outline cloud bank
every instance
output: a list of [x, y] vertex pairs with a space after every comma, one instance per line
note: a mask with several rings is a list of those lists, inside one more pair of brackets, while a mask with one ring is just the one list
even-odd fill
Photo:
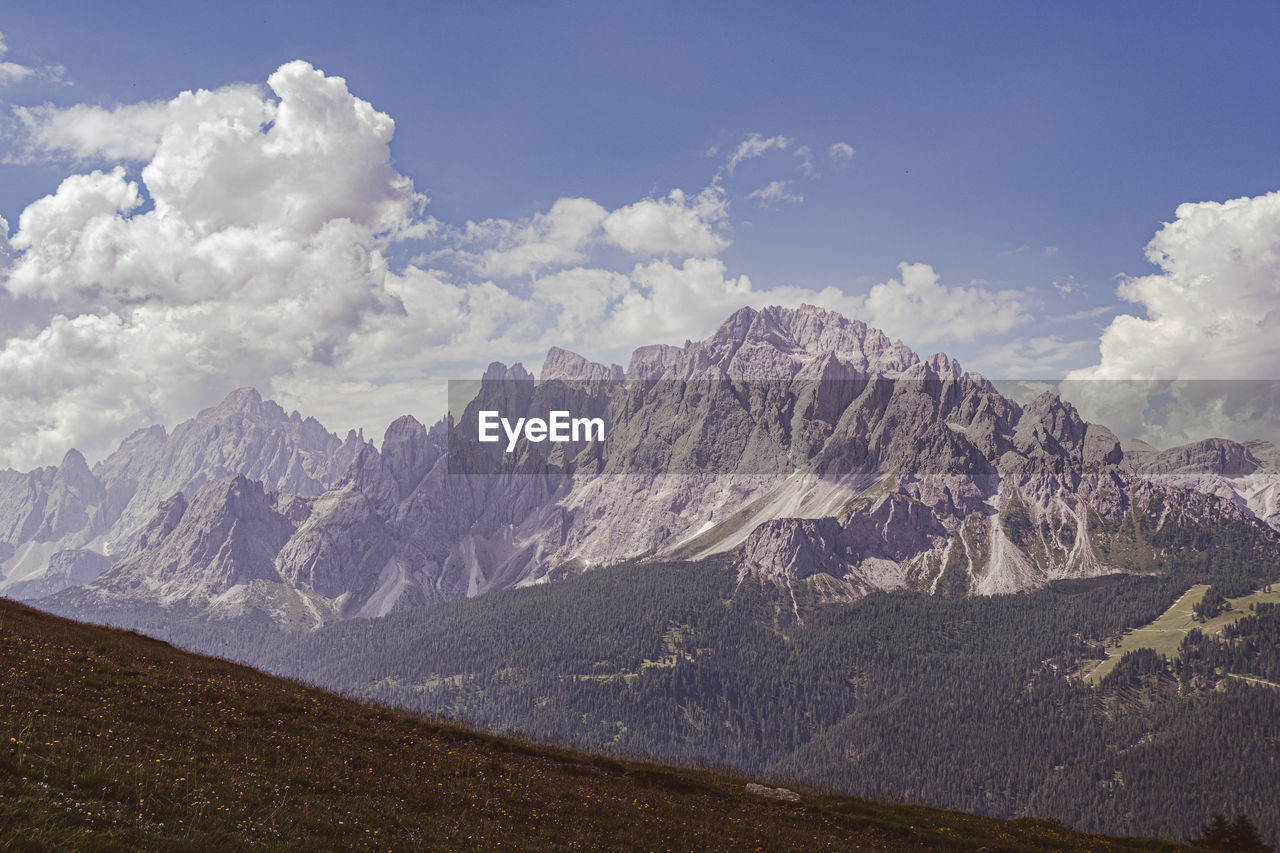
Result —
[[[1280, 380], [1280, 191], [1260, 196], [1180, 205], [1172, 222], [1165, 223], [1146, 247], [1146, 257], [1160, 272], [1122, 279], [1116, 294], [1142, 309], [1145, 316], [1123, 314], [1113, 319], [1101, 335], [1099, 364], [1070, 374], [1072, 380], [1100, 380], [1080, 383], [1075, 392], [1084, 412], [1162, 447], [1210, 436], [1280, 439], [1276, 428], [1279, 397], [1268, 382], [1243, 382], [1237, 380]], [[1165, 402], [1154, 408], [1137, 404], [1148, 394], [1163, 396]]]
[[[870, 321], [916, 345], [1004, 331], [1027, 319], [1028, 301], [1014, 292], [945, 286], [929, 266], [904, 264], [899, 275], [859, 297], [836, 288], [758, 287], [719, 257], [732, 244], [731, 206], [722, 171], [774, 151], [809, 151], [788, 137], [748, 135], [703, 190], [674, 189], [610, 209], [589, 198], [563, 198], [525, 219], [444, 224], [425, 214], [427, 199], [391, 160], [394, 120], [350, 92], [344, 80], [297, 60], [281, 66], [265, 83], [181, 93], [168, 101], [116, 106], [22, 107], [13, 110], [22, 134], [10, 158], [74, 164], [78, 171], [20, 213], [13, 236], [0, 242], [0, 297], [43, 307], [44, 319], [0, 341], [0, 467], [54, 463], [72, 445], [100, 457], [131, 429], [186, 417], [239, 385], [252, 385], [337, 427], [361, 426], [374, 436], [399, 413], [431, 418], [444, 411], [444, 381], [495, 359], [537, 362], [551, 344], [619, 356], [638, 344], [701, 338], [742, 305], [815, 303]], [[783, 180], [756, 198], [799, 202]], [[828, 151], [838, 160], [853, 155], [838, 144]]]
[[[213, 388], [269, 382], [305, 364], [333, 364], [355, 333], [404, 308], [385, 286], [387, 245], [424, 232], [419, 212], [425, 199], [390, 164], [388, 144], [395, 126], [389, 117], [349, 93], [343, 80], [296, 61], [283, 66], [268, 79], [269, 94], [249, 87], [183, 94], [169, 104], [96, 112], [92, 118], [102, 135], [82, 131], [83, 110], [44, 111], [48, 124], [28, 142], [56, 154], [80, 139], [74, 155], [149, 157], [136, 180], [121, 166], [67, 177], [56, 191], [24, 209], [10, 242], [14, 258], [2, 281], [9, 293], [48, 304], [55, 312], [44, 329], [33, 335], [8, 339], [0, 350], [1, 395], [0, 432], [9, 440], [2, 462], [48, 461], [73, 443], [99, 450], [123, 428], [199, 407]], [[106, 148], [87, 150], [92, 138]]]

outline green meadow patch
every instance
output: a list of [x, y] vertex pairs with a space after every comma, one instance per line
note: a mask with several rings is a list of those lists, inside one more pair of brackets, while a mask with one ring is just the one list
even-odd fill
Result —
[[1280, 603], [1280, 582], [1270, 585], [1270, 593], [1265, 587], [1245, 596], [1228, 599], [1230, 607], [1214, 617], [1203, 622], [1197, 621], [1194, 610], [1209, 589], [1209, 585], [1202, 584], [1193, 586], [1177, 599], [1172, 606], [1154, 621], [1142, 627], [1130, 630], [1108, 642], [1107, 659], [1086, 665], [1077, 675], [1087, 683], [1097, 685], [1111, 672], [1124, 654], [1141, 649], [1150, 649], [1167, 658], [1176, 659], [1183, 639], [1192, 631], [1197, 629], [1208, 635], [1217, 635], [1227, 625], [1234, 623], [1251, 612], [1251, 607], [1263, 603]]

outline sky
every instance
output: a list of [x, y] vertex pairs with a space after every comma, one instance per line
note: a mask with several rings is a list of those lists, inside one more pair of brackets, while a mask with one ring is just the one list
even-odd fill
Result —
[[[624, 365], [634, 346], [704, 338], [741, 305], [816, 303], [877, 326], [923, 355], [942, 350], [990, 377], [1014, 379], [1280, 379], [1280, 55], [1274, 50], [1280, 7], [1262, 3], [558, 3], [132, 3], [127, 6], [52, 2], [0, 12], [0, 469], [56, 463], [71, 446], [99, 459], [135, 428], [179, 422], [245, 384], [340, 431], [358, 426], [374, 437], [403, 412], [429, 422], [444, 412], [445, 379], [473, 376], [492, 360], [536, 367], [551, 344]], [[1086, 414], [1164, 446], [1193, 434], [1181, 412], [1209, 413], [1218, 435], [1259, 435], [1245, 386], [1142, 386], [1175, 401], [1157, 416], [1086, 383], [1077, 400]]]

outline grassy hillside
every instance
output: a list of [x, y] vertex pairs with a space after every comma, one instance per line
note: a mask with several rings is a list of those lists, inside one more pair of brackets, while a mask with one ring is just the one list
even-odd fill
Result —
[[0, 599], [0, 848], [19, 850], [139, 850], [253, 846], [301, 850], [335, 846], [352, 849], [701, 850], [1175, 850], [1164, 842], [1087, 836], [1048, 822], [999, 820], [804, 792], [802, 803], [779, 802], [745, 793], [745, 779], [707, 771], [683, 770], [597, 757], [484, 735], [357, 703], [232, 663], [193, 655], [139, 635], [69, 622]]

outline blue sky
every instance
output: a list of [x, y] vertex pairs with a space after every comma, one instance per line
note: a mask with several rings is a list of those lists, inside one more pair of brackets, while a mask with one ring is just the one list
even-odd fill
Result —
[[[16, 239], [22, 212], [70, 177], [119, 167], [139, 186], [140, 206], [111, 215], [124, 220], [152, 210], [154, 193], [141, 174], [151, 155], [98, 150], [52, 117], [78, 104], [103, 108], [168, 102], [181, 92], [249, 84], [267, 101], [283, 100], [266, 82], [284, 63], [301, 58], [396, 123], [386, 164], [428, 200], [406, 201], [396, 239], [356, 236], [352, 246], [382, 258], [401, 282], [372, 284], [315, 315], [334, 318], [336, 333], [242, 359], [221, 350], [246, 324], [193, 346], [204, 358], [148, 379], [148, 390], [123, 393], [123, 384], [147, 373], [135, 354], [177, 345], [150, 337], [160, 308], [222, 316], [215, 294], [232, 285], [205, 282], [199, 295], [71, 279], [98, 275], [84, 258], [38, 258], [20, 239], [8, 253], [23, 270], [0, 289], [0, 371], [8, 370], [9, 420], [0, 420], [0, 464], [49, 462], [72, 442], [102, 450], [135, 425], [184, 417], [247, 381], [332, 425], [380, 428], [398, 408], [432, 417], [439, 381], [490, 359], [536, 361], [551, 337], [513, 326], [512, 314], [545, 315], [557, 341], [595, 357], [621, 359], [637, 343], [705, 336], [749, 277], [751, 302], [826, 294], [816, 301], [882, 326], [923, 354], [942, 349], [992, 376], [1189, 376], [1208, 363], [1216, 377], [1275, 377], [1275, 349], [1232, 345], [1206, 360], [1196, 347], [1248, 338], [1237, 326], [1272, 310], [1277, 228], [1268, 194], [1280, 188], [1278, 92], [1280, 9], [1273, 4], [1109, 3], [886, 3], [634, 3], [128, 4], [50, 3], [7, 10], [1, 22], [8, 62], [30, 71], [1, 88], [0, 212]], [[559, 199], [588, 198], [599, 207], [572, 213], [588, 225], [644, 200], [666, 201], [665, 214], [696, 210], [702, 242], [665, 243], [597, 229], [543, 262], [491, 264], [483, 252], [519, 249]], [[432, 327], [429, 358], [410, 358], [410, 342], [371, 320], [407, 300], [408, 265], [464, 291], [465, 306], [441, 322], [468, 325], [467, 341]], [[51, 382], [41, 364], [87, 348], [120, 369], [107, 373], [108, 418], [70, 374]], [[614, 306], [574, 323], [561, 322], [566, 300], [538, 301], [537, 287], [560, 287], [574, 270], [588, 293]], [[684, 319], [673, 319], [683, 278], [655, 291], [657, 276], [692, 273], [698, 259], [720, 290]], [[1184, 203], [1253, 200], [1229, 210], [1187, 210], [1185, 226], [1165, 233], [1166, 269], [1151, 264], [1143, 250]], [[1206, 280], [1243, 300], [1239, 313], [1197, 321], [1215, 301]], [[72, 345], [52, 318], [60, 314], [97, 339]], [[344, 335], [382, 336], [381, 350], [353, 354]], [[728, 169], [729, 158], [753, 137], [767, 150]], [[628, 286], [657, 303], [622, 317]], [[497, 322], [479, 306], [518, 299]], [[50, 107], [25, 125], [13, 109]], [[752, 197], [774, 183], [773, 201]], [[839, 142], [857, 153], [832, 157]], [[609, 335], [587, 333], [606, 319]]]

